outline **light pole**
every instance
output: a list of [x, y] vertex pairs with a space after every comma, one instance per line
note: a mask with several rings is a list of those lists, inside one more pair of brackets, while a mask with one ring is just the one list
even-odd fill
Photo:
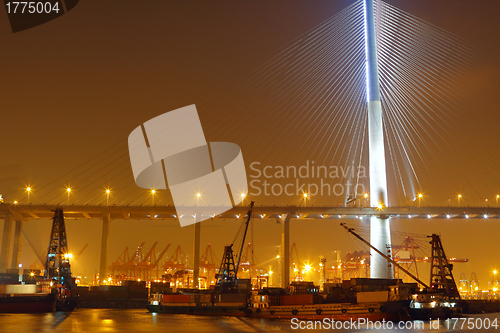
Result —
[[269, 267], [269, 285], [270, 287], [273, 283], [273, 278], [272, 280], [273, 275], [272, 266], [271, 264]]
[[151, 190], [152, 198], [152, 204], [154, 207], [154, 201], [156, 190], [154, 189]]
[[244, 199], [246, 196], [246, 194], [244, 193], [241, 194], [241, 200], [242, 198], [241, 203], [242, 208], [244, 205]]
[[307, 203], [306, 203], [308, 196], [308, 194], [306, 193], [303, 194], [304, 200], [304, 207], [306, 207]]
[[68, 206], [69, 206], [69, 202], [70, 196], [71, 191], [72, 191], [70, 187], [69, 186], [66, 190], [68, 195], [68, 200], [67, 198], [68, 202]]
[[369, 195], [368, 193], [364, 193], [364, 196], [363, 194], [365, 201], [365, 207], [368, 207], [368, 199]]
[[28, 206], [30, 203], [30, 193], [32, 189], [32, 188], [28, 186], [26, 189], [26, 190], [28, 193]]
[[497, 287], [496, 289], [495, 287], [496, 275], [498, 272], [497, 270], [493, 270], [493, 279], [491, 287], [494, 293], [495, 292], [496, 292]]
[[496, 195], [496, 204], [498, 207], [498, 201], [500, 197], [500, 195]]
[[419, 205], [420, 208], [421, 206], [421, 200], [423, 196], [422, 192], [421, 194], [420, 192], [418, 195]]
[[458, 199], [458, 207], [460, 207], [460, 200], [462, 197], [461, 193], [460, 195], [459, 193], [457, 197]]
[[109, 205], [109, 201], [110, 189], [106, 189], [105, 193], [106, 191], [107, 201], [107, 205]]

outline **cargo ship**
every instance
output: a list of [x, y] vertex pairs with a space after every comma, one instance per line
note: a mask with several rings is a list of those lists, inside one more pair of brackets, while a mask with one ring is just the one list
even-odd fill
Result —
[[418, 288], [416, 283], [404, 283], [400, 280], [394, 279], [376, 279], [359, 278], [346, 280], [338, 284], [331, 284], [324, 290], [323, 294], [308, 292], [317, 288], [312, 282], [293, 282], [288, 289], [293, 294], [286, 294], [278, 288], [253, 292], [251, 306], [247, 311], [248, 315], [252, 317], [279, 318], [294, 318], [310, 320], [317, 320], [328, 318], [341, 321], [346, 320], [355, 320], [362, 318], [373, 321], [385, 320], [390, 321], [409, 319], [408, 312], [411, 296]]
[[[400, 280], [376, 279], [365, 279], [347, 280], [322, 294], [318, 293], [318, 288], [311, 282], [293, 282], [288, 290], [280, 288], [264, 288], [260, 290], [251, 290], [249, 279], [239, 279], [238, 284], [240, 288], [238, 293], [220, 294], [213, 292], [193, 293], [157, 293], [151, 294], [148, 310], [157, 313], [241, 316], [263, 318], [283, 318], [316, 319], [329, 318], [337, 320], [346, 320], [364, 318], [374, 321], [379, 320], [411, 320], [409, 313], [411, 298], [418, 288], [416, 283], [404, 283]], [[364, 289], [370, 291], [355, 291]]]
[[[148, 306], [150, 312], [159, 313], [205, 315], [240, 316], [260, 318], [267, 318], [317, 320], [328, 318], [339, 321], [363, 318], [373, 321], [430, 320], [439, 318], [443, 319], [460, 316], [461, 312], [457, 302], [450, 302], [438, 294], [420, 292], [417, 283], [404, 283], [400, 280], [359, 278], [346, 281], [321, 294], [309, 291], [305, 293], [294, 294], [294, 289], [306, 286], [312, 286], [313, 282], [295, 282], [290, 285], [288, 290], [280, 288], [264, 288], [260, 290], [252, 290], [245, 288], [238, 293], [233, 294], [199, 293], [159, 293], [151, 294]], [[237, 284], [247, 284], [249, 280], [240, 279]]]

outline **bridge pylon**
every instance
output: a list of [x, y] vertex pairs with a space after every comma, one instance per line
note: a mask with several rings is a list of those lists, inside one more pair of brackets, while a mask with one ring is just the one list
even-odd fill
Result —
[[[381, 101], [379, 83], [376, 36], [374, 16], [373, 0], [364, 0], [366, 69], [367, 81], [367, 105], [368, 111], [369, 155], [370, 199], [370, 203], [372, 207], [384, 207], [388, 205], [387, 194], [387, 184], [384, 135]], [[371, 216], [370, 221], [370, 243], [379, 250], [391, 256], [390, 218], [382, 216]], [[393, 278], [393, 271], [392, 264], [388, 264], [386, 260], [371, 248], [371, 261], [370, 274], [371, 278]]]

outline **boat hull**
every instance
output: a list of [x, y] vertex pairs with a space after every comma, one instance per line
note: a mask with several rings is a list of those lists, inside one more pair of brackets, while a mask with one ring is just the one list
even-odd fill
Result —
[[10, 295], [4, 295], [0, 296], [0, 313], [39, 313], [54, 312], [56, 305], [56, 294], [44, 294], [40, 295], [36, 294]]
[[182, 304], [176, 303], [178, 304], [168, 304], [156, 305], [148, 304], [147, 308], [149, 312], [154, 313], [181, 314], [201, 315], [214, 316], [247, 316], [246, 310], [245, 306], [236, 306], [226, 305], [222, 306], [206, 305], [198, 305]]
[[453, 318], [457, 318], [462, 316], [460, 309], [458, 308], [436, 307], [437, 308], [415, 309], [410, 307], [409, 313], [410, 317], [414, 320], [420, 320], [424, 321], [429, 320], [444, 319]]
[[339, 304], [322, 304], [295, 306], [272, 306], [268, 308], [248, 308], [249, 316], [259, 318], [271, 318], [290, 319], [295, 318], [305, 320], [321, 320], [327, 318], [333, 319], [337, 321], [343, 321], [356, 320], [363, 318], [372, 321], [379, 321], [383, 320], [390, 321], [398, 321], [404, 319], [405, 314], [403, 310], [403, 305], [396, 307], [390, 311], [387, 310], [387, 304], [383, 303], [361, 304]]
[[287, 306], [273, 306], [265, 308], [259, 308], [247, 307], [244, 305], [213, 305], [211, 304], [199, 305], [187, 303], [164, 303], [160, 305], [149, 304], [147, 308], [149, 312], [156, 313], [179, 314], [203, 315], [212, 316], [241, 316], [259, 318], [266, 318], [289, 319], [295, 318], [306, 320], [321, 320], [327, 318], [333, 319], [339, 321], [357, 320], [363, 318], [372, 321], [379, 321], [383, 320], [390, 321], [408, 320], [405, 309], [407, 302], [389, 302], [387, 303], [355, 304], [343, 303]]

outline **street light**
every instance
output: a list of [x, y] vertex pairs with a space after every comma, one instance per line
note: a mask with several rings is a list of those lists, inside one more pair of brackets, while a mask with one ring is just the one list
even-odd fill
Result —
[[107, 198], [107, 205], [109, 205], [109, 201], [110, 189], [106, 189], [105, 194], [106, 192]]
[[30, 204], [30, 194], [32, 189], [29, 185], [26, 189], [26, 190], [28, 193], [28, 204]]
[[306, 193], [303, 194], [304, 200], [304, 207], [306, 207], [306, 203], [307, 205], [306, 201], [308, 197], [308, 194]]
[[420, 192], [418, 195], [419, 204], [419, 208], [421, 205], [421, 200], [423, 196], [422, 192], [421, 194]]
[[365, 201], [365, 207], [368, 207], [368, 199], [369, 195], [368, 193], [364, 193], [364, 196], [363, 194]]
[[68, 195], [68, 207], [69, 205], [70, 194], [72, 190], [69, 186], [66, 190]]
[[202, 221], [200, 220], [201, 216], [201, 212], [199, 208], [200, 204], [200, 200], [201, 194], [199, 191], [197, 194], [196, 192], [197, 200], [197, 206], [196, 221]]
[[156, 190], [154, 189], [151, 190], [152, 198], [152, 204], [154, 207], [154, 201]]
[[241, 200], [242, 198], [241, 202], [242, 208], [244, 205], [244, 199], [246, 196], [246, 194], [245, 193], [241, 193]]
[[460, 207], [460, 200], [462, 197], [461, 193], [460, 195], [459, 193], [457, 197], [458, 199], [458, 207]]
[[496, 204], [498, 207], [498, 201], [500, 197], [500, 195], [496, 195]]
[[201, 194], [199, 191], [198, 193], [196, 193], [197, 200], [197, 204], [198, 208], [200, 206], [200, 202]]

